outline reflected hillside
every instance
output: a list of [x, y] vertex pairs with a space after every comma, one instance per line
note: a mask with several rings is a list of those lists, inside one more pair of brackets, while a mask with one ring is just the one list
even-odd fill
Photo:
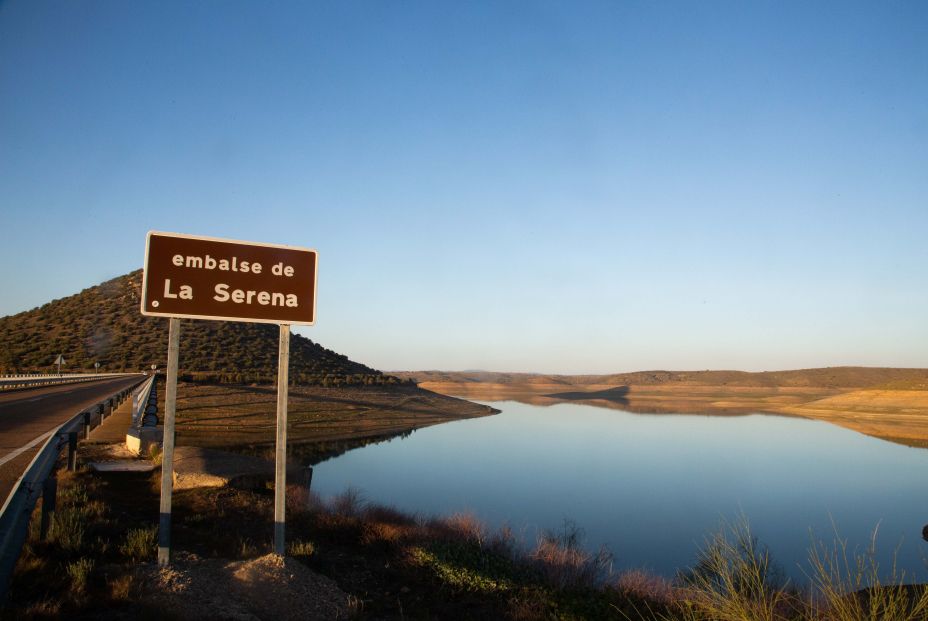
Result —
[[822, 420], [869, 435], [901, 444], [923, 447], [928, 446], [928, 369], [842, 367], [832, 368], [756, 373], [725, 371], [675, 372], [659, 371], [593, 376], [576, 376], [477, 372], [455, 373], [440, 372], [396, 373], [400, 377], [414, 379], [421, 387], [440, 393], [482, 401], [515, 401], [538, 406], [548, 406], [568, 402], [644, 414], [741, 415], [755, 413], [790, 415]]

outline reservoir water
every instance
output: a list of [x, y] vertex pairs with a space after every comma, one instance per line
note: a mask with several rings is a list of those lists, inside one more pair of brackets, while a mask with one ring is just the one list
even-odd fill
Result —
[[559, 529], [568, 518], [585, 531], [585, 545], [594, 550], [604, 543], [614, 553], [616, 569], [645, 568], [667, 577], [691, 565], [707, 534], [717, 531], [721, 521], [747, 517], [754, 535], [768, 546], [776, 562], [793, 579], [804, 581], [811, 538], [831, 543], [837, 535], [848, 541], [849, 549], [865, 551], [876, 528], [878, 559], [888, 572], [895, 553], [897, 567], [906, 572], [908, 582], [928, 579], [928, 544], [921, 539], [922, 528], [928, 521], [928, 450], [893, 444], [823, 422], [768, 415], [729, 416], [647, 415], [567, 403], [544, 407], [512, 402], [491, 403], [503, 412], [497, 416], [455, 422], [418, 430], [408, 437], [357, 449], [316, 466], [313, 487], [324, 497], [355, 487], [366, 500], [429, 516], [465, 512], [474, 514], [491, 527], [508, 524], [529, 547], [542, 529]]

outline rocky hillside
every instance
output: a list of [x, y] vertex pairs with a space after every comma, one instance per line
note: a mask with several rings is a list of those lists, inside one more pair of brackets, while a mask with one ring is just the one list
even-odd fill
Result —
[[[139, 270], [23, 313], [0, 318], [0, 373], [47, 372], [52, 370], [57, 356], [62, 353], [67, 363], [63, 370], [70, 372], [92, 370], [98, 362], [102, 371], [134, 371], [150, 369], [151, 364], [166, 365], [168, 319], [142, 316], [139, 311], [142, 272]], [[247, 323], [182, 320], [180, 371], [186, 378], [250, 383], [273, 382], [276, 376], [279, 331], [276, 325]], [[397, 378], [386, 375], [321, 346], [304, 337], [293, 334], [290, 351], [290, 375], [294, 382], [327, 385], [400, 383]]]

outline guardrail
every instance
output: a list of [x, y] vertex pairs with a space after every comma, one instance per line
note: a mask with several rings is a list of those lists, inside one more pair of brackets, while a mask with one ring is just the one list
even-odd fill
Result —
[[157, 376], [152, 376], [133, 393], [133, 402], [131, 422], [126, 435], [126, 447], [134, 453], [140, 454], [148, 450], [151, 445], [162, 441], [157, 428], [159, 420], [157, 414], [157, 393], [156, 386]]
[[43, 498], [40, 534], [44, 539], [55, 510], [57, 490], [57, 481], [55, 467], [63, 447], [68, 446], [67, 466], [70, 471], [76, 469], [76, 451], [79, 432], [86, 440], [92, 428], [98, 426], [115, 407], [126, 399], [136, 386], [132, 386], [115, 392], [88, 408], [82, 410], [51, 433], [7, 498], [0, 512], [0, 602], [5, 598], [13, 571], [26, 538], [32, 512], [39, 497]]
[[[152, 376], [133, 393], [132, 427], [139, 428], [143, 426], [146, 418], [157, 413], [156, 398], [156, 382], [157, 376]], [[157, 425], [157, 416], [155, 416], [154, 421]], [[149, 406], [154, 406], [153, 410], [149, 410]]]
[[137, 373], [96, 373], [94, 374], [73, 374], [59, 375], [55, 374], [45, 375], [14, 375], [0, 376], [0, 391], [9, 389], [58, 384], [65, 384], [90, 381], [107, 378], [141, 374]]

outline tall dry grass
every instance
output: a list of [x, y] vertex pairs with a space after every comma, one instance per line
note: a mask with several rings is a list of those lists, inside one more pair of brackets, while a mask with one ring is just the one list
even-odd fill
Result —
[[847, 540], [836, 536], [830, 547], [817, 541], [810, 550], [810, 576], [814, 590], [808, 606], [814, 618], [826, 618], [838, 621], [865, 620], [869, 621], [886, 620], [912, 621], [928, 619], [928, 585], [906, 585], [908, 578], [905, 573], [896, 567], [895, 554], [887, 575], [882, 571], [876, 556], [876, 529], [868, 547], [864, 552], [849, 552]]
[[540, 536], [536, 546], [529, 556], [534, 565], [549, 584], [560, 589], [590, 589], [602, 586], [612, 572], [613, 555], [607, 548], [601, 547], [595, 554], [585, 550], [582, 545], [584, 533], [573, 521], [565, 520], [559, 530], [547, 531]]
[[724, 524], [721, 530], [707, 539], [694, 568], [682, 576], [673, 592], [671, 612], [661, 617], [667, 621], [912, 621], [928, 619], [928, 585], [906, 585], [906, 576], [892, 565], [887, 577], [877, 561], [875, 533], [868, 548], [862, 552], [848, 550], [847, 540], [836, 537], [831, 545], [815, 541], [809, 551], [809, 586], [802, 590], [793, 587], [781, 577], [768, 552], [751, 534], [747, 520], [742, 517], [737, 522]]
[[743, 518], [735, 522], [724, 524], [720, 531], [708, 537], [698, 555], [695, 567], [680, 576], [677, 597], [682, 618], [695, 620], [708, 619], [719, 621], [775, 621], [786, 617], [781, 615], [789, 606], [789, 598], [786, 586], [772, 560], [768, 550], [752, 536], [747, 520]]

